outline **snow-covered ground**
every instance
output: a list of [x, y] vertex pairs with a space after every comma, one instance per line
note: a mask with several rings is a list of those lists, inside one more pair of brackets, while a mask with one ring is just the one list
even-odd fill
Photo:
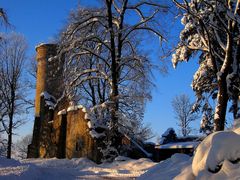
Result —
[[150, 160], [143, 158], [138, 160], [134, 160], [126, 158], [120, 158], [116, 159], [113, 163], [106, 163], [98, 165], [91, 161], [85, 158], [74, 159], [70, 160], [64, 159], [58, 159], [54, 158], [50, 159], [29, 159], [20, 161], [12, 160], [8, 160], [4, 158], [0, 158], [0, 179], [20, 179], [24, 180], [33, 179], [51, 180], [58, 179], [56, 180], [67, 179], [67, 180], [74, 179], [134, 179], [144, 173], [151, 167], [156, 164]]
[[19, 161], [13, 160], [9, 160], [0, 157], [0, 179], [22, 179], [26, 180], [31, 179], [42, 179], [46, 180], [59, 179], [122, 179], [129, 179], [150, 180], [213, 180], [240, 179], [240, 127], [232, 131], [215, 132], [204, 139], [198, 146], [193, 157], [183, 154], [175, 154], [170, 158], [159, 163], [155, 163], [148, 159], [144, 158], [137, 160], [135, 160], [123, 157], [119, 157], [112, 163], [105, 163], [98, 165], [91, 161], [85, 158], [71, 159], [73, 160], [51, 158], [53, 159], [30, 159]]

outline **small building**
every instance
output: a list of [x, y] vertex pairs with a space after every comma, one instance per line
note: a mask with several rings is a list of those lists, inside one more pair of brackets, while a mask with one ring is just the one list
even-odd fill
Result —
[[155, 151], [154, 155], [153, 160], [158, 162], [166, 159], [171, 157], [173, 154], [178, 153], [188, 154], [188, 155], [192, 156], [196, 147], [197, 147], [200, 142], [201, 141], [189, 141], [187, 142], [173, 142], [166, 144], [160, 145], [156, 145], [155, 147]]
[[148, 148], [153, 155], [152, 159], [157, 162], [164, 160], [171, 157], [173, 154], [177, 153], [181, 153], [186, 154], [191, 156], [194, 152], [199, 143], [203, 140], [204, 137], [200, 136], [196, 136], [190, 135], [181, 137], [177, 136], [174, 129], [172, 128], [168, 128], [162, 135], [162, 136], [159, 140], [158, 144], [157, 145], [149, 146]]

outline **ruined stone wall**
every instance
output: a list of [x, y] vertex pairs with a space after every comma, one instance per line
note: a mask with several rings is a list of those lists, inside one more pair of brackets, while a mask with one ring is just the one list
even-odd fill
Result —
[[53, 140], [52, 138], [53, 144], [56, 144], [57, 149], [56, 153], [56, 157], [59, 158], [65, 158], [66, 156], [66, 141], [67, 123], [67, 118], [66, 114], [57, 115], [57, 113], [55, 110], [54, 116], [53, 127], [54, 131]]
[[95, 162], [100, 163], [101, 153], [98, 148], [99, 141], [91, 136], [89, 132], [88, 121], [85, 117], [85, 112], [80, 108], [73, 108], [73, 110], [66, 111], [65, 109], [60, 112], [51, 109], [45, 102], [42, 96], [41, 101], [40, 115], [41, 127], [40, 132], [38, 153], [40, 158], [50, 158], [54, 157], [61, 158], [74, 158], [87, 157]]
[[35, 117], [34, 121], [33, 134], [32, 139], [32, 143], [28, 145], [27, 159], [28, 158], [38, 158], [39, 156], [39, 144], [40, 134], [41, 124], [40, 117]]
[[68, 111], [66, 115], [65, 115], [67, 120], [66, 137], [66, 156], [67, 158], [86, 157], [96, 162], [100, 161], [101, 154], [98, 149], [97, 146], [97, 140], [90, 136], [89, 132], [89, 128], [87, 124], [88, 120], [84, 119], [85, 113], [81, 110], [83, 109], [80, 109], [76, 110]]
[[41, 97], [40, 110], [40, 116], [41, 126], [40, 130], [39, 147], [39, 157], [42, 158], [48, 158], [55, 157], [56, 155], [56, 148], [57, 150], [56, 144], [55, 144], [52, 142], [54, 130], [53, 129], [53, 118], [54, 110], [49, 108], [50, 107], [46, 105], [44, 97]]

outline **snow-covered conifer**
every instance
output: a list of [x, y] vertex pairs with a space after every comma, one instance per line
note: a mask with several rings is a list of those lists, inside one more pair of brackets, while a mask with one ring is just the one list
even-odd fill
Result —
[[226, 112], [228, 101], [232, 101], [234, 115], [236, 118], [236, 113], [239, 107], [238, 101], [240, 93], [239, 89], [240, 69], [239, 65], [240, 63], [240, 49], [239, 36], [240, 32], [239, 25], [239, 5], [238, 1], [210, 0], [202, 0], [204, 1], [194, 0], [181, 2], [176, 0], [173, 0], [177, 7], [183, 11], [182, 23], [184, 27], [180, 34], [180, 40], [176, 50], [172, 57], [173, 66], [176, 67], [178, 62], [187, 61], [194, 56], [199, 56], [199, 68], [195, 74], [192, 85], [197, 97], [197, 102], [199, 106], [204, 97], [204, 93], [207, 93], [217, 100], [214, 118], [214, 131], [224, 130]]

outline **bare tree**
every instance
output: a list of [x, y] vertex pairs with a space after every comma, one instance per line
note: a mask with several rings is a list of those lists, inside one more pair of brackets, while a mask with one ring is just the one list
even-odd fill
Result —
[[2, 135], [2, 131], [0, 134], [0, 156], [6, 156], [7, 148], [7, 141]]
[[13, 129], [19, 127], [23, 122], [19, 115], [21, 114], [24, 103], [25, 105], [24, 98], [24, 94], [22, 80], [24, 62], [26, 59], [25, 51], [26, 53], [26, 43], [23, 37], [19, 35], [15, 34], [11, 34], [5, 36], [0, 42], [0, 82], [1, 86], [0, 88], [1, 100], [3, 104], [2, 106], [4, 110], [5, 115], [2, 120], [2, 124], [7, 134], [8, 138], [7, 158], [11, 158], [12, 139], [13, 133]]
[[32, 135], [28, 134], [30, 135], [27, 135], [23, 137], [18, 141], [17, 142], [15, 145], [16, 156], [21, 159], [23, 159], [27, 158], [28, 146], [31, 142], [32, 138]]
[[181, 128], [182, 135], [185, 136], [186, 136], [191, 133], [190, 123], [198, 118], [198, 116], [197, 114], [192, 112], [192, 108], [194, 103], [191, 103], [190, 100], [189, 96], [186, 95], [186, 94], [182, 94], [177, 96], [172, 100], [172, 105], [175, 115], [175, 117], [178, 121], [177, 125]]
[[[102, 105], [107, 106], [106, 115], [110, 115], [108, 123], [110, 129], [109, 138], [109, 142], [116, 143], [117, 134], [119, 127], [128, 128], [126, 121], [133, 119], [139, 119], [143, 118], [144, 104], [150, 97], [150, 91], [151, 83], [150, 78], [152, 65], [149, 58], [144, 50], [140, 48], [141, 42], [146, 34], [153, 35], [160, 39], [164, 39], [161, 32], [160, 25], [161, 12], [166, 11], [167, 7], [159, 3], [159, 1], [151, 1], [131, 2], [127, 0], [119, 1], [106, 0], [103, 7], [94, 9], [84, 9], [80, 8], [77, 12], [72, 14], [72, 21], [64, 32], [60, 44], [60, 55], [64, 56], [66, 69], [71, 65], [76, 69], [71, 73], [67, 72], [66, 78], [68, 83], [65, 87], [69, 87], [68, 96], [72, 97], [72, 92], [80, 91], [75, 87], [81, 87], [81, 91], [85, 92], [85, 100], [93, 105], [98, 106]], [[135, 21], [127, 22], [130, 16], [135, 17]], [[80, 64], [83, 66], [75, 66]]]
[[177, 7], [184, 12], [182, 20], [184, 27], [180, 35], [180, 41], [172, 60], [175, 67], [179, 61], [187, 61], [194, 55], [199, 55], [199, 68], [194, 77], [193, 84], [193, 88], [197, 96], [198, 106], [204, 99], [204, 93], [209, 93], [212, 97], [217, 99], [217, 103], [215, 108], [214, 121], [214, 131], [224, 130], [226, 112], [228, 101], [232, 100], [234, 118], [236, 118], [239, 107], [238, 101], [240, 93], [239, 89], [240, 75], [239, 65], [240, 59], [240, 50], [239, 35], [240, 31], [239, 26], [239, 1], [222, 0], [182, 1], [173, 0]]
[[1, 22], [2, 23], [6, 26], [10, 24], [9, 23], [7, 15], [4, 9], [2, 8], [0, 8], [0, 12]]
[[[7, 27], [11, 27], [11, 25], [10, 25], [6, 11], [2, 8], [0, 8], [0, 25], [7, 28]], [[0, 40], [3, 38], [3, 36], [2, 38], [3, 34], [0, 35]]]
[[[4, 131], [2, 125], [3, 125], [2, 123], [3, 119], [6, 115], [6, 109], [5, 109], [1, 92], [0, 90], [0, 155], [3, 155], [6, 149], [6, 139], [3, 138], [2, 135]], [[8, 18], [6, 14], [6, 13], [3, 8], [0, 8], [0, 17], [1, 25], [4, 25], [6, 28], [9, 24]], [[0, 42], [2, 38], [2, 35], [0, 35]], [[2, 85], [0, 80], [0, 82], [0, 88]]]

